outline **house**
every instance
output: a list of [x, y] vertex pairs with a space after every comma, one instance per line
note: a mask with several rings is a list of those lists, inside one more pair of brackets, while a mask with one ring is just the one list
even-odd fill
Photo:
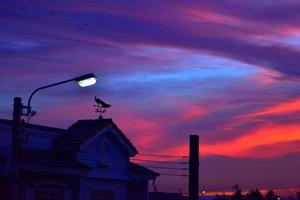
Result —
[[[138, 153], [135, 147], [111, 119], [104, 119], [100, 118], [95, 120], [79, 120], [67, 129], [62, 129], [30, 124], [24, 124], [22, 128], [23, 147], [20, 156], [18, 180], [21, 199], [28, 200], [119, 200], [148, 200], [148, 185], [149, 181], [154, 180], [159, 174], [137, 164], [130, 162], [130, 157], [134, 156]], [[11, 147], [11, 131], [12, 121], [0, 119], [0, 199], [7, 199], [8, 195], [9, 187], [10, 151]]]

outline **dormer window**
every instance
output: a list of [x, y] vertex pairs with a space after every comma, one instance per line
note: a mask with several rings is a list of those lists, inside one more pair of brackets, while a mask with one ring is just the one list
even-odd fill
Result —
[[98, 151], [99, 149], [99, 161], [98, 166], [101, 168], [109, 168], [111, 164], [110, 161], [111, 157], [110, 159], [110, 148], [109, 144], [105, 141], [101, 141], [99, 144]]

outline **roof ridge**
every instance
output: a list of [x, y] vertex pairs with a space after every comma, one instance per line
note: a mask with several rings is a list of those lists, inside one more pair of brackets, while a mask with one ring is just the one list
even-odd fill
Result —
[[[135, 153], [137, 153], [137, 151], [133, 144], [131, 142], [126, 136], [118, 127], [113, 121], [110, 117], [109, 119], [95, 119], [89, 120], [85, 119], [81, 120], [78, 120], [68, 128], [67, 132], [64, 133], [59, 136], [55, 139], [55, 143], [58, 149], [59, 148], [73, 150], [77, 149], [79, 146], [99, 132], [101, 130], [106, 127], [112, 127], [124, 142], [125, 142], [126, 146], [130, 148]], [[72, 141], [67, 138], [72, 138], [73, 140]]]

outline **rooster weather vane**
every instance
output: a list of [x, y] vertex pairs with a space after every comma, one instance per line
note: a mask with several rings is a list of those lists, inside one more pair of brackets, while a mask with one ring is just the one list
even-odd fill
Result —
[[96, 95], [94, 99], [97, 104], [98, 105], [94, 105], [94, 107], [96, 107], [95, 113], [96, 112], [97, 113], [100, 113], [100, 118], [101, 116], [101, 114], [106, 112], [106, 108], [107, 110], [110, 106], [111, 108], [111, 105], [106, 103], [102, 100], [98, 98], [97, 97]]

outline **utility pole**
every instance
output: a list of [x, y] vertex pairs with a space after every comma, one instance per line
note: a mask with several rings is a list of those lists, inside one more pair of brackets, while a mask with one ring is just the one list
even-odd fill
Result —
[[199, 198], [199, 136], [197, 135], [190, 135], [189, 158], [189, 200], [198, 200]]
[[21, 142], [21, 117], [23, 109], [22, 100], [19, 96], [14, 98], [13, 113], [12, 133], [11, 142], [11, 159], [10, 174], [9, 195], [9, 199], [12, 200], [17, 200], [20, 198], [19, 183], [19, 162], [20, 158]]

